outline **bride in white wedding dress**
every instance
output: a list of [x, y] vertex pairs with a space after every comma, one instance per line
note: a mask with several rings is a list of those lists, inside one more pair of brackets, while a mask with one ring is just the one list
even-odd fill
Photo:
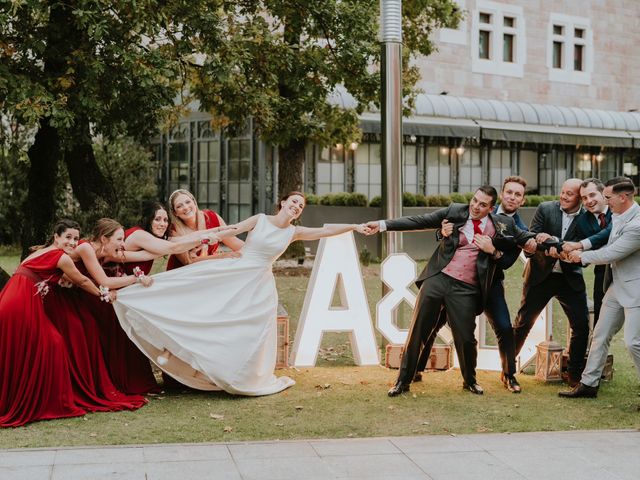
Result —
[[305, 205], [304, 195], [294, 191], [281, 200], [279, 212], [274, 216], [259, 214], [237, 224], [237, 233], [249, 232], [240, 258], [200, 262], [154, 275], [154, 284], [146, 289], [136, 285], [118, 291], [114, 307], [122, 327], [134, 343], [164, 371], [184, 384], [200, 390], [224, 390], [233, 394], [255, 396], [273, 394], [292, 386], [295, 382], [287, 376], [275, 377], [274, 372], [277, 350], [277, 332], [276, 319], [278, 299], [271, 265], [293, 240], [313, 240], [354, 230], [366, 234], [369, 230], [363, 225], [328, 225], [321, 228], [307, 228], [290, 224], [299, 217]]

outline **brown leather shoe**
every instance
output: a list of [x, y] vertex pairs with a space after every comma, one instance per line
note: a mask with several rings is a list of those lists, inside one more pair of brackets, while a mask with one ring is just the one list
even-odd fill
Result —
[[580, 384], [580, 378], [576, 378], [571, 375], [567, 372], [563, 372], [562, 375], [562, 380], [568, 384], [571, 389], [572, 387], [572, 389], [576, 387]]
[[410, 388], [410, 384], [401, 382], [402, 381], [398, 381], [388, 392], [388, 396], [390, 397], [394, 397], [403, 394], [401, 393], [409, 392]]
[[560, 397], [569, 398], [596, 398], [598, 391], [598, 386], [594, 387], [580, 383], [572, 389], [568, 391], [562, 391], [558, 392]]

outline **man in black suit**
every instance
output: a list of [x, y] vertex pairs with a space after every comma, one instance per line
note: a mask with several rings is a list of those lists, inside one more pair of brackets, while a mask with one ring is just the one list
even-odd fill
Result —
[[[489, 291], [484, 313], [496, 336], [502, 366], [501, 379], [504, 386], [513, 393], [521, 393], [521, 387], [516, 378], [515, 345], [510, 313], [506, 302], [503, 282], [504, 278], [504, 270], [510, 268], [516, 261], [520, 253], [520, 249], [516, 248], [508, 251], [498, 260], [492, 286]], [[522, 206], [525, 200], [526, 180], [518, 176], [510, 176], [504, 179], [500, 196], [501, 203], [494, 208], [492, 213], [511, 217], [520, 230], [528, 231], [528, 227], [523, 223], [518, 213], [518, 209]], [[446, 323], [446, 311], [443, 310], [436, 329], [425, 342], [418, 361], [417, 372], [413, 381], [422, 381], [422, 373], [425, 369], [438, 332]], [[447, 222], [439, 232], [443, 236], [449, 236], [452, 231], [452, 225]]]
[[493, 245], [505, 245], [506, 249], [515, 248], [516, 243], [523, 244], [531, 237], [516, 227], [512, 218], [490, 214], [497, 198], [497, 192], [492, 186], [483, 186], [476, 191], [469, 204], [454, 204], [430, 214], [405, 217], [393, 220], [368, 222], [367, 226], [374, 232], [387, 230], [396, 231], [439, 229], [445, 218], [454, 225], [453, 234], [443, 239], [416, 281], [419, 291], [396, 385], [388, 391], [389, 396], [395, 396], [408, 391], [415, 374], [419, 355], [423, 342], [436, 328], [442, 307], [446, 308], [464, 381], [463, 388], [475, 394], [483, 394], [483, 389], [476, 382], [477, 343], [475, 337], [475, 316], [483, 310], [493, 278], [497, 260], [503, 253]]
[[[606, 245], [610, 236], [612, 215], [603, 194], [604, 185], [598, 178], [588, 178], [581, 183], [580, 194], [583, 207], [589, 212], [577, 217], [578, 236], [582, 239], [578, 242], [564, 242], [562, 249], [567, 253], [576, 250], [596, 250]], [[594, 327], [598, 320], [604, 295], [604, 278], [606, 265], [595, 265], [594, 272], [593, 299], [594, 303]]]
[[[589, 333], [586, 290], [581, 266], [562, 261], [556, 248], [551, 248], [547, 251], [537, 251], [529, 260], [525, 268], [522, 302], [515, 321], [514, 330], [517, 355], [520, 351], [534, 323], [547, 304], [553, 297], [557, 298], [568, 318], [572, 331], [570, 342], [568, 368], [569, 382], [574, 385], [579, 382], [583, 368]], [[538, 243], [549, 241], [578, 241], [577, 217], [581, 214], [580, 193], [581, 179], [569, 179], [563, 183], [559, 201], [542, 202], [539, 206], [530, 225], [530, 231], [537, 234], [536, 239]]]

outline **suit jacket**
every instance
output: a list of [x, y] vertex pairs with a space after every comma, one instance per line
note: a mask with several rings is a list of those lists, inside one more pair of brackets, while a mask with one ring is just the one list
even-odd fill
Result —
[[[577, 227], [577, 220], [582, 213], [574, 218], [564, 237], [562, 237], [562, 214], [559, 201], [550, 201], [539, 204], [530, 225], [530, 232], [537, 234], [543, 232], [568, 241], [579, 241], [580, 237]], [[531, 255], [524, 271], [524, 284], [525, 288], [531, 287], [540, 284], [551, 274], [557, 259], [548, 256], [538, 250], [535, 254]], [[560, 262], [565, 277], [571, 288], [576, 291], [585, 290], [585, 285], [582, 273], [582, 266], [574, 263]]]
[[605, 291], [613, 280], [615, 286], [616, 298], [623, 307], [640, 307], [640, 206], [634, 204], [635, 213], [629, 221], [623, 224], [616, 234], [611, 236], [607, 245], [597, 250], [586, 251], [582, 255], [582, 262], [593, 264], [610, 264], [605, 277]]
[[[503, 256], [497, 261], [497, 266], [495, 274], [495, 281], [504, 280], [504, 270], [510, 268], [515, 262], [520, 254], [520, 248], [514, 248], [504, 252]], [[529, 230], [522, 220], [517, 211], [511, 218], [513, 219], [516, 226], [520, 229], [526, 232]], [[498, 206], [496, 206], [493, 211], [494, 215], [497, 212]], [[499, 218], [506, 216], [506, 214], [499, 214]]]
[[576, 219], [579, 237], [582, 239], [588, 239], [591, 243], [591, 250], [594, 250], [606, 245], [608, 241], [611, 230], [611, 224], [612, 214], [610, 208], [605, 215], [607, 226], [603, 229], [601, 229], [599, 222], [594, 215], [587, 211], [586, 211]]
[[[441, 227], [442, 220], [446, 219], [454, 224], [453, 234], [441, 240], [438, 248], [431, 257], [426, 267], [416, 280], [416, 284], [419, 288], [426, 279], [440, 272], [451, 261], [460, 242], [460, 228], [464, 226], [469, 218], [469, 205], [453, 203], [449, 206], [432, 213], [420, 215], [403, 217], [393, 220], [385, 220], [387, 231], [403, 231], [437, 229]], [[517, 228], [512, 218], [502, 215], [495, 215], [491, 213], [488, 218], [493, 224], [496, 231], [495, 239], [514, 238], [513, 248], [517, 250], [516, 243], [523, 245], [530, 236], [523, 231]], [[497, 263], [486, 253], [480, 251], [477, 260], [478, 279], [483, 301], [477, 308], [477, 314], [482, 312], [488, 296], [488, 291], [492, 283]]]

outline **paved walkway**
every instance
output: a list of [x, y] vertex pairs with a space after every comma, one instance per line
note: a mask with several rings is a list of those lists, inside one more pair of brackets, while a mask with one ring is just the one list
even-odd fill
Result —
[[593, 432], [567, 432], [405, 437], [362, 439], [283, 441], [212, 444], [189, 444], [13, 450], [0, 450], [0, 479], [7, 480], [146, 479], [150, 480], [233, 479], [364, 479], [368, 480], [389, 479], [445, 479], [466, 480], [513, 479], [612, 480], [640, 478], [640, 431], [597, 431]]

